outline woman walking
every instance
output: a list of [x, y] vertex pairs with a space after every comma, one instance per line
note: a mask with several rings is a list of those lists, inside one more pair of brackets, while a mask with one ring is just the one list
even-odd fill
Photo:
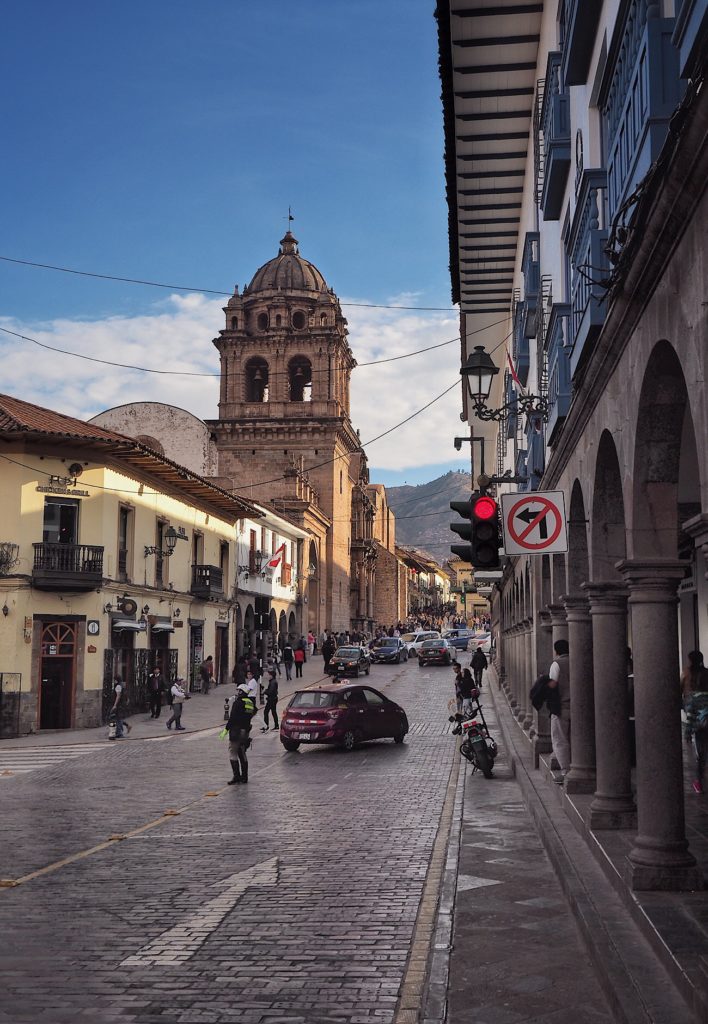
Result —
[[696, 760], [696, 777], [691, 786], [696, 794], [702, 794], [705, 768], [708, 755], [708, 669], [705, 668], [703, 654], [698, 650], [688, 653], [688, 663], [681, 676], [681, 687], [687, 719], [686, 728], [687, 739], [692, 737]]

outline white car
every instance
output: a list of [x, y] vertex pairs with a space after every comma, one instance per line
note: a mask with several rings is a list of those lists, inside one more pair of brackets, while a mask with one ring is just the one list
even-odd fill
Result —
[[418, 651], [424, 642], [428, 640], [441, 639], [441, 635], [439, 631], [420, 631], [413, 633], [406, 633], [401, 636], [401, 641], [405, 644], [409, 657], [418, 655]]
[[480, 649], [488, 658], [491, 652], [492, 637], [490, 632], [479, 632], [469, 639], [468, 651], [473, 652]]

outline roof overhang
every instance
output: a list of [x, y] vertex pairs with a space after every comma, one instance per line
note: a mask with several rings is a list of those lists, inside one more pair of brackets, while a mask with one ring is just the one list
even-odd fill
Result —
[[519, 223], [532, 125], [538, 51], [543, 2], [496, 0], [438, 0], [439, 58], [444, 119], [446, 184], [449, 216], [450, 267], [453, 299], [467, 315], [488, 314], [497, 318], [510, 310], [519, 236]]

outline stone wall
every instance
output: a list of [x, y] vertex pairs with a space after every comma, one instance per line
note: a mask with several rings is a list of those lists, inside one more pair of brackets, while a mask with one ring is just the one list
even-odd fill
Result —
[[394, 555], [377, 542], [376, 547], [377, 555], [375, 585], [375, 602], [374, 617], [378, 624], [387, 627], [405, 617], [405, 606], [407, 599], [405, 592], [405, 587], [407, 579], [405, 568]]
[[[217, 459], [216, 446], [205, 423], [187, 411], [167, 404], [148, 402], [138, 402], [116, 407], [99, 414], [89, 421], [107, 429], [141, 440], [168, 458], [201, 476], [208, 477], [217, 475]], [[151, 439], [157, 442], [159, 446], [151, 444]]]

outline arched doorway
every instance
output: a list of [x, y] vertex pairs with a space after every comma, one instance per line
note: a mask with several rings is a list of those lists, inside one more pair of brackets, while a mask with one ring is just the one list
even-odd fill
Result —
[[278, 645], [281, 652], [287, 639], [287, 617], [285, 612], [281, 611], [279, 619], [278, 638]]
[[633, 888], [687, 889], [699, 884], [700, 876], [685, 835], [683, 761], [679, 690], [676, 681], [680, 668], [677, 594], [690, 566], [678, 557], [691, 546], [681, 526], [700, 505], [700, 473], [695, 434], [682, 367], [674, 348], [664, 339], [655, 345], [646, 367], [640, 395], [632, 473], [632, 516], [627, 548], [630, 557], [619, 566], [630, 591], [629, 601], [633, 657], [637, 761], [636, 771], [638, 831], [629, 858]]
[[299, 635], [297, 629], [296, 617], [294, 612], [290, 612], [288, 619], [288, 640], [292, 643], [299, 639]]
[[256, 649], [255, 613], [252, 605], [249, 604], [246, 609], [244, 620], [244, 653], [248, 658], [255, 653]]

